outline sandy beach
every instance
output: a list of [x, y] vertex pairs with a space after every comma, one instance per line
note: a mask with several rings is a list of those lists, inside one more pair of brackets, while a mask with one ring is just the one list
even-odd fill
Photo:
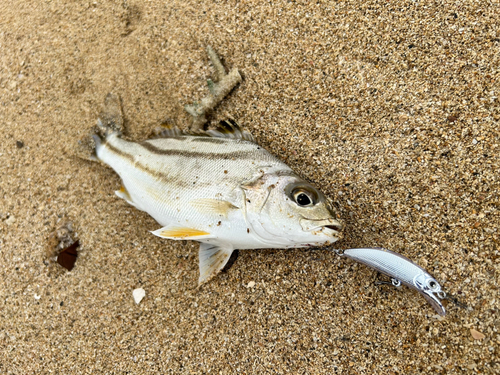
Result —
[[[500, 214], [499, 183], [500, 121], [500, 8], [497, 2], [473, 1], [420, 2], [416, 1], [216, 1], [11, 1], [0, 4], [0, 297], [0, 374], [500, 374]], [[146, 140], [156, 126], [165, 121], [185, 129], [191, 121], [183, 106], [203, 97], [214, 71], [205, 50], [209, 44], [217, 51], [226, 69], [238, 68], [244, 79], [209, 117], [211, 126], [230, 116], [253, 134], [259, 144], [274, 154], [331, 198], [345, 225], [344, 238], [334, 245], [339, 248], [384, 247], [409, 257], [432, 273], [448, 293], [467, 305], [465, 309], [446, 301], [447, 315], [441, 318], [420, 294], [405, 287], [398, 289], [375, 282], [389, 279], [362, 265], [337, 256], [331, 249], [241, 250], [231, 267], [198, 289], [198, 242], [162, 240], [149, 232], [160, 228], [154, 220], [113, 194], [121, 185], [119, 177], [108, 167], [78, 157], [79, 141], [89, 135], [109, 91], [121, 96], [127, 138]], [[56, 262], [57, 230], [70, 223], [70, 237], [81, 242], [75, 267], [69, 272]], [[142, 287], [146, 293], [139, 305], [134, 302], [132, 291]]]

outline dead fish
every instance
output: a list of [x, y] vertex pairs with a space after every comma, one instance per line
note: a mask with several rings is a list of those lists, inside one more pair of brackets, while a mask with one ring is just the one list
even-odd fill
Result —
[[336, 250], [337, 254], [344, 256], [364, 264], [392, 278], [392, 284], [396, 286], [405, 285], [420, 292], [438, 313], [439, 315], [444, 316], [446, 311], [440, 300], [446, 298], [446, 294], [442, 289], [440, 283], [424, 269], [406, 257], [391, 250], [380, 248], [354, 248], [356, 249]]
[[152, 234], [166, 239], [181, 240], [194, 240], [200, 242], [199, 258], [200, 284], [207, 281], [222, 269], [235, 249], [292, 248], [315, 246], [333, 243], [339, 239], [342, 226], [327, 199], [318, 189], [295, 173], [291, 168], [256, 143], [251, 135], [232, 121], [222, 122], [217, 129], [204, 131], [198, 127], [204, 121], [205, 109], [210, 109], [227, 94], [232, 83], [227, 81], [234, 70], [226, 75], [214, 52], [209, 50], [209, 54], [222, 79], [218, 84], [209, 81], [210, 97], [187, 109], [194, 117], [196, 128], [192, 131], [185, 131], [172, 127], [165, 127], [160, 138], [137, 142], [128, 141], [121, 136], [123, 124], [119, 97], [112, 94], [107, 95], [104, 112], [99, 118], [96, 132], [93, 136], [95, 143], [95, 158], [109, 166], [121, 177], [124, 186], [115, 194], [138, 209], [147, 212], [162, 226]]

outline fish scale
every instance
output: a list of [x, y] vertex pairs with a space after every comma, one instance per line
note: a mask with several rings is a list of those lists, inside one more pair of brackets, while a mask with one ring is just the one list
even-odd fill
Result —
[[[217, 199], [223, 197], [236, 207], [241, 206], [241, 194], [238, 194], [237, 187], [256, 173], [256, 166], [263, 166], [273, 171], [291, 171], [291, 169], [264, 149], [251, 142], [232, 139], [219, 139], [224, 142], [208, 142], [213, 138], [197, 137], [188, 137], [155, 139], [140, 143], [126, 141], [115, 135], [109, 137], [97, 150], [97, 157], [116, 171], [122, 178], [123, 183], [134, 204], [139, 209], [146, 211], [162, 225], [176, 222], [180, 224], [196, 222], [207, 215], [201, 214], [189, 204], [194, 197]], [[153, 149], [143, 145], [152, 145]], [[218, 184], [213, 184], [215, 178]]]

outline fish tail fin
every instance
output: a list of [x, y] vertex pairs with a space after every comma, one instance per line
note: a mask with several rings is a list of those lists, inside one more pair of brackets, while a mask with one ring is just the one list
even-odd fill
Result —
[[91, 134], [89, 140], [91, 143], [93, 140], [93, 145], [91, 144], [89, 160], [94, 161], [99, 161], [99, 159], [97, 155], [99, 149], [105, 141], [102, 137], [96, 134]]
[[96, 125], [92, 129], [90, 136], [88, 136], [78, 142], [80, 150], [78, 150], [77, 155], [82, 158], [93, 161], [98, 161], [98, 150], [102, 145], [106, 143], [106, 139], [111, 135], [121, 136], [123, 132], [123, 117], [120, 97], [117, 95], [112, 93], [108, 93], [105, 99], [103, 108], [99, 115]]
[[112, 134], [121, 135], [123, 132], [123, 118], [121, 102], [120, 97], [117, 95], [112, 93], [108, 93], [105, 99], [103, 108], [99, 115], [97, 123], [96, 130], [103, 139]]

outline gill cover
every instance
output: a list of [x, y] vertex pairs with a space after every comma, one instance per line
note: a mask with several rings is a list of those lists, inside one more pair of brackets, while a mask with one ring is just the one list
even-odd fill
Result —
[[323, 194], [310, 184], [289, 170], [265, 171], [259, 176], [253, 179], [242, 187], [244, 193], [246, 218], [249, 225], [267, 247], [284, 247], [294, 247], [315, 246], [335, 242], [340, 236], [342, 224], [335, 219], [336, 215], [329, 206]]

